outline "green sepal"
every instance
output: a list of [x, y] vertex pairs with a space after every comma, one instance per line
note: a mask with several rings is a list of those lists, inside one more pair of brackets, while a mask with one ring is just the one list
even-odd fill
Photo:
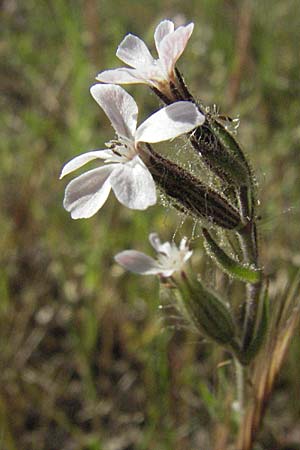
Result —
[[247, 178], [251, 176], [251, 172], [246, 159], [239, 145], [230, 132], [226, 130], [226, 129], [221, 123], [216, 120], [210, 120], [209, 123], [213, 131], [222, 145], [231, 153], [232, 157], [235, 157], [237, 163], [239, 163], [243, 168], [244, 175], [246, 175], [246, 179], [244, 179], [244, 184], [246, 184]]
[[232, 258], [216, 243], [207, 230], [208, 229], [203, 229], [204, 241], [204, 246], [209, 256], [215, 261], [219, 268], [231, 277], [240, 280], [244, 282], [253, 284], [258, 283], [261, 279], [261, 271], [258, 269], [254, 269], [247, 266], [242, 265], [238, 262]]
[[235, 155], [230, 154], [229, 152], [224, 151], [216, 154], [212, 151], [209, 157], [210, 166], [218, 169], [217, 173], [222, 173], [226, 175], [227, 182], [229, 180], [230, 185], [239, 186], [245, 185], [249, 186], [250, 184], [248, 181], [249, 178], [247, 170], [241, 162], [237, 159]]
[[226, 306], [225, 302], [209, 289], [205, 287], [199, 279], [190, 281], [183, 273], [182, 280], [178, 285], [178, 286], [183, 302], [185, 308], [196, 328], [204, 335], [220, 344], [236, 349], [237, 345], [236, 340], [236, 327], [233, 319], [228, 307]]
[[226, 166], [226, 173], [231, 174], [232, 178], [238, 185], [239, 189], [243, 189], [246, 193], [246, 196], [243, 196], [242, 200], [244, 204], [242, 208], [248, 210], [251, 216], [253, 212], [254, 203], [254, 188], [255, 182], [251, 168], [243, 152], [238, 143], [230, 132], [217, 120], [210, 118], [209, 123], [211, 128], [222, 145], [228, 152], [227, 158], [229, 162], [229, 167]]
[[267, 333], [269, 321], [269, 302], [268, 287], [266, 284], [262, 289], [261, 295], [260, 295], [255, 324], [253, 332], [253, 336], [246, 348], [242, 349], [240, 353], [239, 358], [240, 362], [245, 365], [249, 364], [254, 358], [257, 354], [261, 348]]

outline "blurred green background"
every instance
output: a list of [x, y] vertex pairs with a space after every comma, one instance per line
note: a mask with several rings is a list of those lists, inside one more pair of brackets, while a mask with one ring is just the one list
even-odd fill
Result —
[[[217, 401], [220, 390], [229, 390], [230, 365], [218, 366], [228, 357], [184, 330], [175, 331], [163, 325], [159, 308], [159, 289], [157, 280], [125, 273], [114, 263], [113, 255], [124, 248], [135, 248], [149, 253], [148, 232], [158, 231], [163, 239], [180, 238], [184, 233], [191, 237], [195, 223], [185, 221], [174, 211], [159, 205], [144, 212], [130, 211], [120, 206], [112, 196], [99, 213], [90, 220], [73, 221], [62, 206], [65, 182], [58, 179], [62, 164], [77, 154], [102, 146], [112, 136], [110, 123], [88, 93], [98, 71], [122, 65], [115, 56], [116, 47], [127, 32], [138, 34], [153, 48], [153, 30], [162, 18], [170, 18], [180, 23], [195, 22], [195, 29], [186, 51], [178, 63], [192, 92], [208, 104], [217, 103], [221, 112], [242, 118], [238, 136], [257, 174], [261, 221], [260, 231], [263, 262], [276, 290], [283, 287], [291, 268], [300, 265], [299, 196], [300, 190], [299, 49], [300, 35], [299, 1], [177, 0], [110, 0], [1, 0], [0, 78], [1, 100], [0, 168], [1, 172], [0, 259], [0, 448], [7, 450], [185, 450], [214, 448], [212, 422], [223, 421], [227, 410]], [[300, 341], [297, 335], [278, 384], [265, 425], [279, 442], [292, 442], [300, 449], [299, 403], [300, 377]], [[156, 99], [144, 86], [128, 87], [140, 105], [140, 121], [158, 106]], [[202, 242], [195, 238], [195, 264], [200, 263]]]

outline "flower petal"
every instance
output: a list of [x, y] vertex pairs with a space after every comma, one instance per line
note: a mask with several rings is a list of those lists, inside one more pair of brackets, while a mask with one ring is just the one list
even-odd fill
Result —
[[137, 69], [141, 67], [145, 67], [145, 65], [152, 64], [153, 58], [150, 53], [146, 45], [143, 40], [136, 36], [128, 33], [118, 47], [116, 54], [118, 58], [130, 66]]
[[168, 140], [190, 131], [194, 128], [200, 125], [205, 121], [205, 117], [201, 114], [193, 103], [184, 101], [180, 101], [172, 104], [160, 110], [152, 115], [138, 127], [135, 136], [136, 142], [142, 142], [153, 143]]
[[149, 236], [149, 241], [153, 248], [158, 252], [161, 245], [161, 241], [158, 235], [158, 233], [150, 233]]
[[83, 174], [73, 180], [67, 185], [65, 193], [64, 204], [65, 209], [70, 212], [73, 219], [88, 218], [92, 216], [102, 207], [106, 200], [111, 189], [110, 180], [110, 175], [116, 166], [113, 164], [94, 169]]
[[91, 87], [90, 91], [92, 96], [104, 111], [110, 120], [118, 135], [128, 138], [132, 141], [136, 129], [138, 109], [137, 105], [133, 98], [121, 87], [111, 84], [96, 84]]
[[143, 78], [138, 70], [129, 68], [117, 68], [115, 69], [107, 70], [99, 73], [95, 79], [99, 81], [104, 83], [121, 84], [130, 84], [147, 83], [147, 81]]
[[110, 182], [113, 190], [118, 200], [125, 206], [131, 209], [143, 210], [156, 203], [156, 190], [154, 181], [149, 171], [140, 158], [137, 156], [129, 162], [125, 164], [120, 164], [114, 171], [110, 178]]
[[92, 151], [81, 154], [77, 156], [65, 164], [63, 168], [61, 173], [60, 178], [61, 179], [68, 174], [74, 171], [91, 161], [98, 158], [103, 159], [111, 158], [113, 154], [110, 150], [95, 150], [97, 151]]
[[114, 259], [119, 264], [126, 269], [132, 272], [145, 275], [152, 275], [161, 273], [164, 270], [158, 265], [157, 261], [143, 253], [133, 250], [127, 250], [117, 254]]
[[180, 242], [179, 246], [179, 250], [182, 251], [186, 251], [184, 250], [188, 249], [187, 241], [188, 241], [187, 237], [183, 237]]
[[163, 40], [165, 36], [173, 32], [174, 32], [174, 24], [172, 21], [168, 20], [162, 20], [158, 25], [155, 30], [154, 37], [156, 48], [159, 55], [160, 57], [160, 49], [159, 49], [161, 41]]
[[173, 72], [175, 65], [177, 61], [183, 52], [192, 33], [195, 24], [191, 23], [189, 25], [178, 27], [174, 32], [169, 34], [164, 38], [159, 47], [160, 51], [160, 59], [163, 65], [169, 74]]
[[185, 250], [185, 252], [183, 258], [183, 263], [184, 263], [192, 256], [193, 252], [192, 250]]
[[170, 256], [171, 254], [172, 248], [170, 243], [168, 242], [166, 242], [162, 243], [157, 233], [150, 233], [149, 238], [150, 243], [157, 253], [162, 253], [166, 255], [166, 256]]

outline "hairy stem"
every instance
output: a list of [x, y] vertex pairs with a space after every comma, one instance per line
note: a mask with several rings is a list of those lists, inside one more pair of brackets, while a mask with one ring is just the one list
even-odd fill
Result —
[[237, 396], [236, 403], [237, 401], [236, 410], [239, 414], [239, 422], [240, 424], [244, 415], [245, 407], [245, 369], [238, 360], [237, 358], [234, 358], [236, 374], [236, 388]]
[[[252, 335], [253, 329], [255, 322], [257, 307], [262, 284], [261, 281], [254, 284], [247, 283], [246, 288], [247, 295], [246, 298], [246, 304], [244, 316], [243, 333], [243, 337], [242, 342], [243, 348], [246, 348]], [[256, 226], [254, 222], [250, 221], [244, 229], [239, 234], [241, 246], [245, 263], [250, 264], [255, 268], [259, 268], [257, 243], [256, 234]]]

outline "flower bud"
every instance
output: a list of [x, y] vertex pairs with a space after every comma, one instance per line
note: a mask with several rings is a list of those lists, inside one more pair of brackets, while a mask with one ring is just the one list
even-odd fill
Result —
[[201, 182], [194, 176], [181, 167], [155, 152], [148, 144], [147, 146], [149, 152], [140, 152], [140, 156], [146, 165], [157, 185], [170, 197], [174, 200], [181, 209], [194, 217], [204, 219], [211, 223], [227, 229], [238, 229], [243, 225], [239, 213], [224, 197]]
[[179, 289], [185, 309], [196, 327], [201, 333], [220, 344], [227, 346], [235, 350], [238, 348], [236, 337], [236, 328], [233, 319], [229, 310], [225, 303], [214, 293], [203, 285], [200, 280], [189, 280], [184, 273], [182, 275], [181, 282], [177, 284]]
[[191, 143], [195, 149], [201, 156], [207, 166], [227, 184], [237, 186], [250, 185], [249, 174], [249, 169], [247, 163], [243, 154], [237, 143], [231, 135], [225, 129], [221, 124], [216, 121], [214, 121], [207, 119], [206, 123], [202, 126], [197, 128], [191, 136]]

